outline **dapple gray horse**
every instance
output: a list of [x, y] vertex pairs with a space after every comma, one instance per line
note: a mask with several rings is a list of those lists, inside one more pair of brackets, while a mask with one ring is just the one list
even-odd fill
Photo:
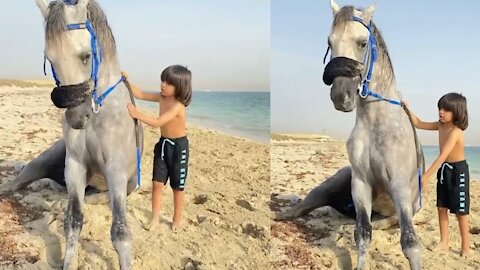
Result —
[[131, 234], [127, 225], [126, 212], [127, 195], [134, 191], [137, 186], [137, 159], [141, 154], [141, 150], [136, 149], [136, 139], [140, 141], [143, 149], [143, 135], [141, 128], [136, 137], [134, 122], [127, 112], [126, 105], [131, 101], [129, 92], [122, 82], [119, 63], [117, 59], [116, 44], [104, 12], [94, 0], [64, 1], [56, 1], [48, 4], [47, 0], [35, 0], [45, 19], [45, 56], [50, 61], [57, 86], [52, 93], [52, 100], [57, 107], [67, 108], [62, 122], [63, 138], [57, 142], [25, 167], [18, 177], [9, 187], [9, 191], [16, 190], [44, 177], [48, 177], [60, 183], [65, 183], [68, 191], [68, 205], [64, 223], [66, 242], [66, 252], [64, 260], [64, 269], [70, 268], [83, 222], [82, 207], [84, 203], [85, 189], [94, 179], [103, 178], [108, 191], [112, 213], [111, 239], [118, 255], [121, 269], [131, 269]]
[[348, 155], [351, 166], [343, 168], [308, 194], [305, 200], [292, 209], [279, 215], [279, 219], [297, 217], [307, 213], [318, 207], [328, 205], [349, 216], [355, 216], [356, 222], [354, 236], [358, 252], [357, 269], [364, 269], [372, 232], [371, 216], [373, 207], [387, 211], [390, 206], [395, 210], [401, 230], [401, 244], [403, 252], [408, 259], [411, 269], [422, 269], [420, 243], [413, 226], [413, 216], [422, 205], [418, 197], [421, 193], [420, 176], [424, 168], [423, 154], [409, 116], [400, 105], [401, 96], [396, 87], [394, 72], [385, 42], [377, 28], [371, 20], [375, 8], [374, 4], [362, 11], [349, 5], [341, 8], [332, 0], [330, 4], [334, 15], [334, 20], [328, 40], [331, 59], [325, 69], [323, 80], [328, 85], [332, 85], [330, 95], [335, 108], [340, 111], [351, 112], [356, 108], [356, 123], [347, 142]]

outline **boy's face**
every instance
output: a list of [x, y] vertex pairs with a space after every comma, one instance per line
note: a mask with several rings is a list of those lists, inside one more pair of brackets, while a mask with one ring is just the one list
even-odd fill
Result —
[[441, 123], [445, 123], [452, 122], [453, 120], [453, 113], [449, 111], [443, 110], [445, 109], [440, 109], [439, 112], [439, 120]]
[[174, 96], [175, 94], [175, 86], [172, 85], [167, 83], [168, 82], [162, 82], [161, 85], [161, 94], [166, 97]]

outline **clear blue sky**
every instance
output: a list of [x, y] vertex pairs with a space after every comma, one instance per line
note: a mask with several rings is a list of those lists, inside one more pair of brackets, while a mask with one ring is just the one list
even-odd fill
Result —
[[[270, 11], [270, 0], [243, 0], [239, 1], [207, 0], [198, 1], [194, 0], [175, 1], [171, 0], [145, 1], [97, 0], [106, 13], [116, 39], [122, 68], [128, 71], [132, 80], [144, 87], [154, 89], [158, 87], [159, 75], [166, 66], [174, 64], [185, 64], [193, 71], [193, 84], [194, 90], [208, 89], [213, 90], [234, 90], [265, 91], [269, 90]], [[44, 43], [43, 20], [34, 0], [3, 1], [0, 13], [0, 35], [2, 39], [0, 46], [0, 78], [43, 78], [43, 55]]]
[[[454, 91], [463, 93], [467, 97], [470, 120], [470, 125], [465, 134], [467, 144], [480, 145], [480, 84], [479, 80], [480, 46], [480, 22], [478, 18], [480, 11], [480, 1], [410, 1], [394, 1], [378, 0], [373, 20], [380, 29], [387, 44], [393, 63], [398, 88], [411, 107], [422, 120], [437, 121], [437, 101], [445, 93]], [[330, 90], [322, 81], [324, 66], [322, 62], [327, 45], [327, 39], [333, 18], [329, 0], [276, 0], [271, 3], [272, 28], [271, 33], [271, 126], [273, 132], [298, 132], [323, 133], [343, 139], [347, 139], [354, 124], [355, 113], [344, 113], [335, 110], [329, 96]], [[438, 144], [438, 133], [419, 130], [420, 138], [424, 144]], [[340, 7], [349, 4], [365, 8], [374, 1], [336, 0]]]

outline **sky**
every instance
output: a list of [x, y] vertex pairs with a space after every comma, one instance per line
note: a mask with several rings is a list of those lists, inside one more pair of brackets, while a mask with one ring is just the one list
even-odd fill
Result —
[[[397, 87], [419, 118], [425, 121], [436, 121], [438, 117], [437, 103], [440, 97], [449, 92], [459, 92], [466, 96], [469, 113], [469, 126], [465, 133], [465, 141], [467, 145], [480, 145], [480, 90], [478, 65], [480, 61], [480, 22], [477, 18], [480, 11], [480, 1], [449, 1], [445, 0], [427, 1], [392, 1], [378, 0], [373, 20], [382, 33], [387, 45], [396, 77]], [[355, 112], [346, 113], [335, 110], [330, 99], [330, 88], [323, 83], [322, 78], [324, 68], [323, 57], [327, 48], [327, 38], [330, 32], [333, 16], [329, 0], [276, 0], [271, 2], [271, 62], [270, 66], [271, 78], [271, 132], [322, 133], [341, 139], [347, 139], [355, 121]], [[438, 132], [418, 130], [419, 137], [423, 144], [438, 145]], [[351, 5], [364, 8], [372, 4], [374, 0], [336, 0], [340, 6]]]
[[[130, 80], [142, 87], [149, 89], [158, 89], [160, 72], [169, 65], [178, 64], [186, 65], [192, 72], [193, 77], [192, 81], [194, 90], [251, 91], [269, 91], [270, 9], [270, 0], [243, 0], [239, 1], [211, 0], [196, 1], [192, 0], [177, 1], [173, 0], [142, 1], [108, 0], [97, 0], [105, 12], [116, 39], [121, 68], [129, 73]], [[43, 78], [43, 59], [44, 41], [43, 18], [34, 0], [2, 1], [2, 8], [0, 12], [0, 35], [2, 39], [0, 46], [0, 78], [33, 79]]]

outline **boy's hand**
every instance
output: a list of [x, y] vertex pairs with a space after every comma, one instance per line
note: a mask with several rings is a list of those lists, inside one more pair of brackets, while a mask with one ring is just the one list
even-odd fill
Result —
[[138, 118], [138, 112], [136, 108], [133, 104], [129, 103], [128, 105], [127, 103], [127, 108], [129, 113], [132, 118]]
[[426, 179], [422, 177], [422, 193], [425, 192], [427, 192], [428, 188], [428, 179]]
[[124, 78], [128, 80], [128, 73], [124, 71], [121, 71], [121, 75], [124, 77], [126, 77]]
[[422, 175], [422, 191], [427, 191], [428, 187], [428, 182], [431, 176], [428, 172]]

